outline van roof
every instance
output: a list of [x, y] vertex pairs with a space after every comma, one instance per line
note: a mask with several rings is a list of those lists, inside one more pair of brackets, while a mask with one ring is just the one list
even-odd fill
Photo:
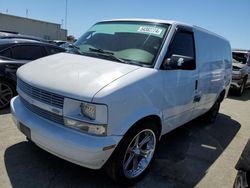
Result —
[[177, 21], [171, 20], [154, 19], [149, 19], [133, 18], [130, 18], [126, 19], [117, 19], [103, 20], [99, 22], [119, 21], [135, 21], [150, 22], [159, 23], [175, 25], [180, 25], [185, 26], [192, 27], [198, 30], [205, 32], [209, 34], [214, 35], [220, 38], [228, 41], [227, 39], [215, 33], [203, 28], [198, 26], [185, 23]]
[[102, 20], [101, 22], [116, 21], [136, 21], [149, 22], [160, 23], [171, 24], [178, 23], [175, 21], [169, 20], [153, 19], [142, 19], [136, 18], [132, 18], [130, 19], [118, 19]]

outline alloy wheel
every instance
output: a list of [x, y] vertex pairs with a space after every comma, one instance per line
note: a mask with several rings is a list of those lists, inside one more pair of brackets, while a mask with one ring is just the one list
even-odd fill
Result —
[[129, 145], [126, 151], [123, 162], [123, 170], [126, 177], [130, 179], [135, 178], [142, 174], [146, 168], [147, 168], [151, 161], [153, 157], [155, 151], [156, 145], [156, 138], [155, 134], [152, 130], [148, 129], [145, 129], [137, 134], [132, 140]]
[[7, 84], [5, 83], [0, 83], [0, 109], [4, 108], [8, 106], [11, 99], [14, 95], [12, 88]]

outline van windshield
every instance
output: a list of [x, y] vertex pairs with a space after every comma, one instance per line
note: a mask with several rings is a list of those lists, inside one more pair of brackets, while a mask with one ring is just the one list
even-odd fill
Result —
[[248, 54], [247, 53], [233, 52], [233, 57], [234, 63], [238, 63], [245, 64], [247, 63], [247, 58]]
[[163, 40], [168, 29], [170, 25], [164, 24], [153, 23], [147, 22], [140, 22], [136, 21], [132, 22], [116, 21], [110, 22], [102, 22], [98, 23], [93, 26], [74, 43], [75, 51], [77, 47], [78, 52], [84, 55], [93, 55], [99, 58], [107, 58], [116, 61], [126, 63], [136, 64], [141, 65], [152, 65], [161, 47]]

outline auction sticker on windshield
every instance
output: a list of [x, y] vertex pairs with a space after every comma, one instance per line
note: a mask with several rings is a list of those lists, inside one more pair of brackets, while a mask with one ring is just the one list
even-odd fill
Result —
[[141, 32], [153, 34], [160, 35], [162, 31], [162, 29], [154, 27], [149, 27], [141, 26], [140, 28], [139, 26], [138, 32]]

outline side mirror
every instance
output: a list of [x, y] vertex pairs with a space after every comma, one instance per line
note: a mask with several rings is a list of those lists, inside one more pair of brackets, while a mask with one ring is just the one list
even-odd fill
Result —
[[195, 62], [194, 58], [186, 56], [178, 55], [174, 54], [169, 58], [165, 59], [162, 66], [164, 70], [174, 70], [178, 69], [185, 70], [194, 70], [196, 68], [195, 63]]

